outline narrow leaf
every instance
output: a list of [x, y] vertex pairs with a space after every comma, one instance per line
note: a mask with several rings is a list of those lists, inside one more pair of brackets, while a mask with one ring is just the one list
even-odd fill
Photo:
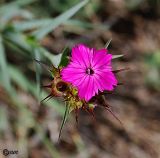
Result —
[[70, 109], [70, 107], [68, 103], [66, 101], [66, 107], [64, 116], [60, 127], [59, 138], [57, 139], [60, 139], [62, 133], [62, 129], [63, 129], [65, 123], [66, 123]]
[[43, 67], [46, 71], [51, 72], [51, 66], [50, 66], [43, 62], [36, 59], [33, 60]]
[[112, 59], [115, 59], [123, 57], [125, 55], [121, 54], [123, 55], [114, 55], [113, 54]]
[[9, 32], [4, 33], [4, 39], [12, 43], [14, 43], [15, 46], [16, 44], [16, 46], [24, 51], [26, 52], [24, 53], [29, 53], [31, 55], [33, 54], [32, 50], [32, 46], [27, 42], [27, 36], [24, 35], [20, 33], [8, 31]]
[[13, 18], [18, 16], [26, 19], [32, 19], [33, 17], [32, 13], [24, 9], [16, 9], [12, 8], [9, 10], [11, 11], [4, 14], [3, 15], [1, 19], [4, 23], [6, 23]]
[[10, 9], [10, 7], [21, 7], [27, 5], [36, 1], [37, 0], [17, 0], [12, 2], [11, 2], [1, 6], [0, 9], [2, 11]]
[[13, 26], [16, 30], [23, 31], [34, 29], [41, 27], [47, 26], [55, 19], [34, 19], [34, 20], [19, 22], [14, 22]]
[[9, 126], [8, 116], [9, 118], [8, 114], [9, 115], [7, 112], [5, 107], [1, 106], [0, 109], [0, 131], [7, 131]]
[[62, 54], [61, 56], [61, 54], [55, 55], [52, 54], [44, 48], [42, 47], [39, 48], [42, 55], [46, 58], [56, 67], [58, 67], [58, 66], [60, 62]]
[[34, 40], [35, 41], [31, 41], [28, 37], [23, 34], [15, 32], [6, 32], [8, 33], [4, 33], [4, 38], [6, 43], [10, 43], [12, 48], [15, 47], [13, 48], [17, 47], [20, 51], [21, 49], [23, 53], [24, 54], [28, 55], [25, 57], [31, 58], [29, 57], [34, 55], [33, 48], [33, 44], [39, 51], [40, 55], [48, 59], [53, 65], [58, 66], [61, 58], [61, 54], [57, 55], [54, 55], [52, 54], [44, 48], [38, 44], [38, 42]]
[[46, 26], [41, 28], [33, 33], [33, 34], [36, 38], [40, 40], [41, 39], [45, 36], [50, 32], [52, 31], [61, 24], [63, 23], [70, 18], [79, 10], [89, 1], [87, 0], [85, 0], [81, 2], [76, 5], [70, 9], [63, 13], [52, 21], [46, 28]]
[[1, 74], [3, 79], [1, 80], [3, 80], [3, 84], [7, 91], [9, 92], [13, 91], [11, 89], [10, 77], [8, 71], [7, 63], [6, 58], [4, 47], [2, 38], [0, 35], [0, 65], [2, 73], [3, 74]]
[[105, 45], [106, 50], [110, 44], [112, 40], [112, 37], [110, 40], [109, 39]]
[[[41, 76], [40, 78], [41, 74], [41, 68], [39, 64], [37, 63], [35, 63], [36, 73], [36, 77], [37, 91], [37, 98], [39, 102], [40, 100], [40, 88], [41, 82], [40, 84], [41, 80]], [[34, 48], [34, 55], [37, 60], [40, 60], [41, 58], [40, 53], [38, 49]]]
[[[56, 19], [38, 19], [30, 20], [26, 21], [16, 22], [13, 23], [13, 27], [17, 30], [22, 31], [32, 30], [44, 27], [47, 27], [51, 22], [55, 20]], [[105, 30], [110, 28], [110, 25], [104, 24], [94, 24], [84, 21], [82, 21], [74, 19], [69, 19], [66, 21], [62, 22], [62, 24], [69, 26], [73, 26], [74, 28], [74, 26], [83, 28], [88, 29], [98, 28], [101, 29]]]
[[62, 55], [61, 60], [59, 66], [66, 66], [68, 64], [69, 60], [69, 55], [68, 57], [69, 53], [69, 48], [67, 47], [65, 47], [62, 52]]
[[[21, 88], [26, 91], [31, 93], [32, 95], [36, 97], [37, 95], [36, 84], [27, 79], [25, 75], [16, 67], [12, 65], [9, 65], [8, 69], [11, 79]], [[57, 99], [52, 100], [54, 99], [50, 100], [49, 101], [44, 103], [45, 104], [51, 107], [54, 107], [59, 114], [63, 115], [63, 112], [64, 108], [59, 105], [63, 103], [59, 101], [55, 100]], [[48, 94], [46, 91], [42, 90], [41, 93], [40, 99], [44, 99]]]

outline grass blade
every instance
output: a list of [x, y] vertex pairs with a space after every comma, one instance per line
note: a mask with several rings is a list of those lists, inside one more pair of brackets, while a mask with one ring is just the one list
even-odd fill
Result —
[[60, 139], [62, 133], [62, 129], [63, 129], [65, 123], [66, 123], [70, 109], [70, 107], [68, 103], [66, 101], [66, 107], [64, 116], [60, 127], [59, 138], [57, 139]]
[[70, 18], [79, 10], [89, 1], [87, 0], [85, 0], [81, 2], [76, 5], [70, 9], [63, 13], [59, 16], [54, 19], [46, 28], [46, 26], [41, 28], [38, 30], [34, 32], [33, 33], [33, 34], [36, 38], [40, 40], [41, 39], [45, 36], [50, 32], [60, 25], [61, 24], [68, 20]]
[[[13, 33], [11, 34], [9, 35], [11, 36], [5, 36], [5, 43], [13, 49], [14, 49], [18, 52], [22, 54], [27, 58], [31, 59], [32, 58], [29, 56], [33, 56], [32, 46], [27, 42], [27, 38], [24, 36], [20, 34]], [[59, 64], [61, 56], [61, 54], [57, 55], [53, 55], [48, 51], [44, 48], [39, 45], [37, 45], [37, 50], [38, 48], [41, 55], [42, 56], [47, 59], [53, 64], [57, 66]], [[20, 41], [20, 42], [17, 41], [21, 40]]]
[[33, 14], [28, 11], [24, 9], [18, 9], [12, 8], [9, 10], [11, 11], [4, 14], [3, 15], [1, 18], [2, 21], [6, 23], [13, 18], [18, 16], [26, 19], [32, 19], [33, 18]]
[[29, 44], [27, 40], [27, 36], [24, 35], [20, 33], [16, 32], [10, 32], [12, 31], [8, 32], [10, 31], [7, 32], [3, 34], [4, 39], [11, 43], [12, 43], [16, 46], [21, 49], [26, 53], [32, 56], [33, 54], [32, 50], [32, 46], [30, 45]]
[[[12, 65], [9, 65], [8, 69], [11, 79], [20, 87], [25, 91], [30, 92], [35, 98], [37, 95], [37, 93], [36, 84], [28, 80], [25, 76], [19, 69]], [[48, 106], [54, 107], [54, 108], [59, 114], [63, 115], [64, 107], [59, 105], [63, 103], [61, 102], [60, 102], [55, 99], [54, 99], [48, 100], [50, 101], [43, 103], [46, 104]], [[45, 92], [47, 91], [42, 90], [41, 93], [40, 99], [42, 100], [44, 97], [48, 95], [49, 94]]]
[[[42, 27], [48, 26], [52, 21], [53, 21], [55, 20], [50, 18], [48, 19], [39, 19], [41, 20], [37, 19], [31, 20], [19, 22], [15, 22], [14, 21], [13, 26], [16, 30], [23, 31], [24, 31], [36, 29]], [[68, 19], [68, 20], [62, 23], [63, 24], [67, 26], [74, 26], [83, 28], [88, 29], [98, 28], [104, 30], [108, 30], [110, 27], [109, 23], [108, 25], [100, 24], [93, 24], [88, 22], [72, 19]]]
[[2, 11], [8, 11], [8, 9], [10, 9], [12, 7], [21, 7], [27, 5], [36, 1], [37, 0], [16, 0], [18, 1], [14, 1], [1, 6], [0, 9], [0, 11], [4, 12]]
[[0, 35], [0, 64], [2, 75], [1, 73], [2, 76], [3, 84], [7, 91], [11, 93], [12, 89], [11, 88], [10, 76], [9, 76], [7, 64], [5, 52], [4, 48], [3, 41], [2, 37]]
[[42, 47], [40, 47], [39, 50], [42, 55], [46, 58], [56, 67], [58, 67], [59, 64], [61, 59], [62, 54], [54, 55], [52, 54], [44, 48]]
[[54, 19], [41, 19], [39, 20], [35, 19], [33, 20], [26, 21], [20, 22], [15, 22], [13, 25], [13, 26], [16, 30], [23, 31], [35, 29], [37, 28], [46, 26], [50, 24]]
[[53, 65], [58, 66], [61, 58], [61, 54], [57, 55], [53, 55], [48, 51], [46, 49], [39, 45], [37, 41], [30, 41], [30, 39], [26, 36], [23, 34], [15, 32], [7, 32], [9, 33], [5, 33], [3, 37], [4, 37], [5, 41], [5, 42], [13, 44], [9, 46], [16, 47], [20, 50], [22, 50], [23, 54], [26, 54], [29, 59], [31, 57], [29, 56], [34, 56], [33, 49], [33, 43], [35, 46], [37, 50], [38, 48], [40, 55], [49, 60]]
[[[41, 76], [40, 78], [41, 74], [41, 68], [39, 64], [35, 62], [36, 75], [36, 79], [37, 91], [37, 98], [40, 103], [40, 86], [41, 88], [40, 84], [41, 85], [40, 81], [41, 83]], [[41, 58], [40, 53], [38, 49], [34, 48], [34, 53], [35, 59], [39, 60], [40, 62]]]

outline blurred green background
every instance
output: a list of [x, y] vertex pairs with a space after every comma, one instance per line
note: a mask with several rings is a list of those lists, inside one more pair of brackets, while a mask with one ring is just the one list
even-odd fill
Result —
[[[0, 157], [4, 158], [3, 149], [14, 150], [18, 150], [18, 155], [9, 155], [10, 157], [29, 158], [160, 158], [160, 54], [160, 0], [62, 0], [0, 0]], [[72, 48], [76, 43], [84, 43], [92, 47], [99, 48], [103, 48], [106, 42], [112, 39], [109, 50], [113, 55], [124, 54], [123, 58], [115, 59], [112, 64], [115, 69], [119, 68], [130, 67], [129, 71], [120, 73], [117, 77], [124, 85], [119, 86], [113, 94], [107, 94], [106, 98], [121, 121], [123, 122], [125, 129], [109, 114], [103, 109], [97, 107], [95, 110], [96, 121], [86, 113], [81, 111], [79, 115], [79, 122], [78, 127], [75, 121], [74, 115], [69, 118], [63, 130], [61, 139], [58, 141], [59, 130], [64, 111], [64, 104], [62, 100], [55, 98], [40, 105], [40, 101], [49, 93], [46, 89], [41, 89], [41, 85], [49, 83], [52, 79], [49, 73], [41, 66], [33, 60], [36, 59], [44, 62], [50, 65], [59, 65], [64, 47]]]

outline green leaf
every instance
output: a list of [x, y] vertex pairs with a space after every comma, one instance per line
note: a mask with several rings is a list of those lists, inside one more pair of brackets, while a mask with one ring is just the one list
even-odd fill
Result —
[[10, 9], [12, 7], [20, 7], [25, 6], [36, 1], [37, 0], [16, 0], [18, 1], [14, 1], [1, 6], [0, 9], [0, 11], [8, 11], [8, 9]]
[[1, 21], [6, 23], [13, 18], [18, 16], [26, 19], [32, 19], [33, 17], [32, 13], [24, 9], [18, 9], [12, 8], [11, 7], [10, 12], [5, 13], [1, 18]]
[[23, 54], [26, 54], [28, 58], [32, 59], [33, 58], [30, 58], [34, 56], [33, 47], [34, 44], [35, 49], [38, 49], [40, 54], [41, 54], [41, 58], [44, 57], [50, 61], [51, 63], [57, 67], [58, 66], [61, 59], [61, 54], [57, 55], [55, 55], [51, 54], [51, 53], [41, 46], [40, 45], [36, 40], [37, 39], [32, 39], [26, 36], [25, 35], [18, 32], [10, 31], [11, 32], [7, 31], [9, 32], [5, 32], [3, 38], [4, 36], [5, 42], [9, 43], [12, 48], [14, 47], [14, 48], [16, 47], [21, 50], [22, 50]]
[[[31, 19], [33, 18], [33, 14], [27, 10], [26, 9], [22, 9], [17, 5], [19, 4], [13, 3], [8, 3], [10, 4], [6, 4], [1, 7], [0, 8], [0, 19], [1, 23], [0, 28], [1, 30], [5, 29], [6, 25], [10, 22], [11, 19], [18, 16], [19, 17], [21, 17], [25, 19]], [[23, 1], [25, 0], [21, 0]]]
[[59, 66], [67, 66], [67, 65], [69, 61], [69, 57], [68, 54], [69, 56], [69, 51], [70, 51], [68, 47], [65, 47], [62, 52], [62, 55], [61, 60], [59, 64]]
[[5, 50], [4, 49], [3, 40], [1, 36], [0, 37], [0, 66], [2, 74], [0, 75], [2, 75], [3, 85], [6, 89], [7, 91], [11, 93], [12, 89], [11, 86], [10, 77], [8, 71], [8, 67], [6, 59]]
[[35, 19], [33, 20], [26, 21], [20, 22], [15, 22], [14, 21], [13, 26], [16, 30], [23, 31], [34, 29], [41, 27], [47, 26], [55, 19], [37, 19], [39, 20]]
[[62, 130], [67, 120], [69, 114], [70, 108], [69, 104], [66, 102], [66, 107], [64, 116], [60, 127], [59, 138], [60, 139], [62, 132]]
[[113, 54], [112, 59], [115, 59], [123, 57], [125, 55], [121, 54], [123, 55], [114, 55]]
[[[16, 30], [23, 31], [31, 30], [47, 26], [53, 21], [55, 20], [53, 19], [33, 19], [35, 20], [31, 20], [19, 22], [15, 22], [14, 21], [13, 26]], [[91, 29], [96, 28], [103, 29], [105, 30], [110, 28], [110, 25], [107, 25], [107, 27], [105, 23], [105, 25], [101, 24], [94, 24], [87, 22], [73, 19], [69, 19], [66, 21], [61, 23], [68, 26], [74, 26], [83, 28], [87, 29]]]
[[42, 55], [46, 58], [56, 67], [58, 67], [59, 64], [61, 59], [62, 54], [54, 55], [52, 54], [44, 48], [42, 47], [40, 47], [39, 50]]
[[1, 106], [0, 109], [0, 131], [1, 131], [5, 130], [3, 131], [8, 130], [9, 125], [8, 118], [8, 114], [5, 107]]
[[50, 32], [52, 31], [61, 24], [68, 20], [70, 18], [80, 9], [89, 1], [87, 0], [85, 0], [81, 2], [76, 5], [70, 9], [63, 13], [59, 16], [54, 19], [49, 25], [41, 28], [33, 33], [33, 37], [34, 35], [36, 38], [40, 40], [41, 39], [45, 36]]
[[[41, 68], [39, 64], [37, 63], [35, 63], [36, 73], [36, 78], [37, 92], [37, 98], [40, 103], [40, 89], [41, 81], [40, 83], [41, 79], [41, 76], [40, 78], [41, 74]], [[40, 61], [41, 59], [41, 55], [38, 49], [37, 50], [35, 47], [34, 52], [35, 59]]]
[[[33, 96], [37, 97], [37, 88], [36, 84], [28, 80], [25, 76], [19, 69], [12, 65], [9, 65], [8, 69], [11, 79], [20, 87], [24, 90], [31, 93]], [[54, 107], [54, 108], [58, 113], [59, 111], [59, 114], [63, 115], [64, 107], [59, 105], [63, 103], [59, 101], [56, 100], [56, 99], [52, 99], [46, 102], [43, 103], [49, 106]], [[42, 100], [44, 98], [49, 94], [46, 91], [42, 90], [41, 93], [40, 99]]]
[[32, 13], [27, 10], [20, 8], [21, 7], [31, 3], [32, 2], [36, 1], [34, 0], [17, 0], [19, 1], [15, 1], [10, 3], [5, 3], [5, 5], [0, 6], [0, 19], [1, 23], [0, 28], [2, 30], [4, 29], [8, 22], [10, 22], [10, 18], [11, 19], [16, 16], [18, 16], [28, 19], [32, 19], [33, 17]]
[[27, 37], [24, 35], [18, 32], [10, 31], [6, 31], [3, 35], [4, 39], [12, 43], [14, 43], [15, 46], [16, 44], [16, 46], [24, 51], [28, 54], [31, 55], [33, 54], [32, 50], [32, 46], [28, 44], [30, 43], [27, 42]]

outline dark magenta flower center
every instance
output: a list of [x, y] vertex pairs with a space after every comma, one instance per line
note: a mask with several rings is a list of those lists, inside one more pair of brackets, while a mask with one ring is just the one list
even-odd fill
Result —
[[88, 75], [93, 75], [94, 74], [94, 70], [92, 68], [88, 68], [87, 67], [86, 72]]

